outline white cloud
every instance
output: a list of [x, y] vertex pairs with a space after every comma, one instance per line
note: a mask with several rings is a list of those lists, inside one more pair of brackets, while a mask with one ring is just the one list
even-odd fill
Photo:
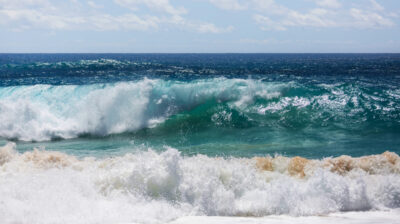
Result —
[[157, 17], [148, 17], [142, 18], [132, 14], [124, 14], [126, 15], [117, 16], [103, 15], [91, 17], [87, 18], [87, 24], [92, 26], [91, 28], [95, 30], [101, 31], [114, 30], [147, 30], [151, 28], [157, 28], [160, 22]]
[[[94, 30], [98, 31], [115, 30], [145, 30], [158, 27], [158, 25], [161, 21], [158, 17], [152, 16], [139, 16], [134, 14], [112, 15], [104, 13], [88, 13], [84, 10], [76, 10], [80, 6], [79, 2], [75, 3], [67, 2], [67, 5], [57, 5], [45, 0], [16, 0], [14, 1], [0, 0], [0, 24], [4, 24], [14, 30], [18, 31], [35, 28], [36, 29], [65, 30]], [[87, 2], [90, 7], [100, 9], [99, 5], [95, 5], [95, 3], [89, 1]]]
[[44, 13], [42, 11], [38, 10], [22, 9], [18, 10], [10, 9], [2, 9], [0, 12], [0, 19], [3, 23], [14, 22], [16, 23], [12, 30], [21, 30], [26, 29], [32, 27], [40, 28], [59, 29], [67, 29], [74, 25], [82, 24], [85, 21], [79, 17], [67, 17]]
[[286, 7], [282, 5], [276, 4], [274, 0], [252, 0], [253, 7], [256, 11], [260, 11], [269, 14], [276, 14], [280, 15], [288, 13], [291, 10]]
[[282, 24], [279, 22], [274, 21], [268, 17], [263, 15], [257, 14], [253, 16], [253, 18], [257, 23], [261, 25], [261, 29], [266, 30], [276, 30], [283, 31], [287, 30], [286, 26], [283, 24]]
[[324, 27], [336, 26], [336, 23], [328, 19], [326, 16], [329, 12], [327, 10], [317, 8], [317, 9], [310, 10], [308, 13], [302, 13], [295, 11], [290, 11], [287, 17], [283, 22], [284, 25], [289, 26], [303, 26]]
[[234, 11], [237, 10], [243, 10], [247, 9], [247, 4], [245, 3], [241, 3], [237, 0], [209, 0], [211, 4], [215, 5], [216, 6], [221, 9], [226, 10]]
[[33, 7], [37, 6], [44, 7], [48, 6], [47, 7], [51, 5], [49, 1], [47, 0], [0, 0], [0, 8], [7, 9], [11, 9], [27, 7]]
[[354, 8], [353, 7], [350, 11], [350, 15], [355, 19], [354, 24], [355, 25], [360, 28], [368, 28], [387, 27], [394, 26], [394, 22], [391, 20], [375, 12], [372, 12]]
[[200, 33], [214, 33], [214, 34], [230, 32], [233, 31], [234, 27], [233, 26], [229, 26], [224, 28], [217, 27], [215, 24], [209, 23], [205, 23], [203, 24], [193, 25], [197, 28], [194, 28]]
[[[184, 17], [187, 12], [186, 8], [173, 6], [169, 0], [115, 0], [116, 6], [123, 7], [129, 9], [125, 13], [110, 15], [106, 8], [94, 1], [86, 1], [68, 0], [60, 1], [38, 0], [0, 0], [0, 23], [2, 30], [5, 27], [11, 30], [18, 31], [29, 29], [58, 30], [83, 30], [106, 31], [131, 30], [154, 30], [162, 28], [167, 29], [171, 27], [199, 33], [211, 33], [215, 34], [229, 32], [233, 31], [233, 26], [220, 27], [212, 23], [194, 22]], [[147, 7], [151, 12], [141, 10], [143, 7]], [[152, 11], [156, 15], [151, 15]]]
[[315, 0], [315, 2], [318, 6], [322, 7], [333, 8], [339, 8], [343, 5], [337, 0]]
[[92, 1], [88, 1], [87, 4], [91, 7], [97, 9], [104, 8], [104, 6], [99, 4], [96, 4], [96, 3]]
[[95, 30], [99, 31], [116, 30], [146, 30], [150, 28], [158, 28], [159, 19], [156, 17], [149, 17], [141, 18], [132, 14], [127, 14], [119, 16], [103, 15], [96, 15], [83, 17], [81, 16], [73, 16], [73, 17], [58, 15], [52, 15], [36, 10], [0, 10], [0, 19], [3, 21], [13, 22], [17, 25], [12, 30], [20, 30], [32, 28], [59, 30]]
[[313, 8], [304, 13], [304, 12], [297, 11], [278, 4], [273, 0], [253, 0], [257, 13], [252, 17], [258, 25], [259, 24], [262, 30], [278, 30], [282, 31], [286, 30], [290, 27], [317, 27], [321, 28], [338, 27], [367, 28], [389, 27], [395, 25], [393, 21], [389, 17], [392, 13], [387, 13], [383, 7], [374, 0], [369, 1], [372, 4], [365, 6], [360, 6], [367, 9], [358, 8], [354, 8], [350, 10], [345, 10], [341, 7], [341, 3], [336, 0], [320, 0], [315, 3], [323, 8]]
[[[258, 1], [265, 3], [261, 7], [265, 9], [269, 9], [273, 11], [268, 11], [267, 15], [258, 14], [254, 15], [253, 18], [260, 25], [263, 30], [278, 30], [283, 31], [288, 29], [288, 27], [294, 27], [298, 26], [309, 27], [332, 27], [337, 26], [337, 23], [333, 20], [328, 17], [333, 13], [323, 8], [316, 8], [311, 10], [306, 13], [301, 13], [297, 11], [289, 9], [283, 6], [278, 5], [273, 1]], [[268, 14], [274, 17], [273, 20]], [[265, 4], [266, 2], [269, 4]]]
[[[170, 15], [166, 17], [161, 17], [157, 20], [154, 20], [154, 26], [158, 23], [162, 23], [171, 24], [178, 26], [183, 29], [195, 31], [199, 33], [211, 33], [216, 34], [230, 32], [234, 29], [233, 26], [219, 27], [212, 23], [193, 22], [185, 18], [181, 15], [188, 13], [186, 9], [182, 7], [175, 7], [170, 4], [169, 0], [115, 0], [116, 3], [122, 6], [130, 8], [131, 10], [138, 11], [140, 6], [144, 5], [150, 9], [162, 12]], [[239, 5], [233, 5], [233, 7], [239, 7]], [[225, 0], [220, 1], [220, 3]], [[225, 2], [226, 4], [229, 0]]]
[[[106, 7], [93, 0], [60, 0], [56, 1], [46, 0], [0, 0], [0, 29], [8, 28], [10, 30], [38, 29], [61, 30], [94, 30], [98, 31], [109, 30], [148, 30], [173, 28], [202, 33], [224, 33], [233, 31], [234, 27], [227, 25], [225, 27], [218, 25], [213, 21], [204, 22], [200, 21], [195, 22], [190, 18], [190, 14], [184, 6], [176, 5], [176, 1], [164, 0], [115, 0], [108, 2], [121, 11], [111, 11]], [[246, 10], [246, 14], [252, 15], [252, 19], [264, 30], [278, 30], [283, 31], [293, 27], [309, 27], [326, 28], [333, 27], [370, 28], [391, 27], [395, 25], [394, 21], [399, 14], [386, 9], [375, 0], [368, 0], [364, 5], [351, 4], [352, 8], [346, 7], [345, 2], [338, 0], [302, 0], [315, 3], [314, 7], [299, 10], [291, 8], [289, 4], [283, 5], [282, 1], [268, 0], [203, 0], [221, 9], [233, 11]], [[240, 15], [246, 15], [242, 11]]]
[[183, 7], [174, 7], [174, 6], [170, 4], [169, 0], [114, 0], [115, 2], [116, 3], [124, 7], [127, 7], [133, 10], [138, 10], [139, 5], [144, 5], [151, 9], [167, 13], [173, 15], [187, 14], [187, 10]]

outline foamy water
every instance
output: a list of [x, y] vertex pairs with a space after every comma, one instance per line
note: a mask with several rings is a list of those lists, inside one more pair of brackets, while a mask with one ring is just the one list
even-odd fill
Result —
[[[168, 148], [163, 152], [158, 153], [151, 150], [109, 158], [79, 158], [58, 152], [35, 150], [23, 153], [16, 152], [14, 143], [9, 143], [0, 149], [0, 219], [5, 223], [155, 223], [175, 221], [179, 223], [192, 223], [188, 216], [217, 216], [262, 217], [274, 215], [283, 215], [285, 222], [296, 216], [318, 216], [341, 212], [360, 211], [378, 211], [387, 212], [400, 207], [400, 159], [397, 154], [388, 152], [383, 154], [359, 158], [343, 157], [318, 160], [309, 160], [299, 157], [290, 158], [280, 156], [248, 159], [211, 157], [200, 155], [187, 157], [180, 154], [176, 149]], [[307, 222], [313, 218], [296, 219]], [[257, 222], [263, 219], [250, 219]], [[204, 220], [199, 217], [194, 220]]]
[[99, 136], [136, 131], [142, 128], [151, 128], [163, 122], [172, 115], [192, 109], [212, 99], [222, 102], [232, 101], [232, 106], [238, 108], [243, 107], [253, 102], [254, 97], [271, 98], [279, 96], [278, 90], [290, 84], [282, 84], [272, 85], [252, 80], [219, 78], [210, 80], [203, 80], [191, 83], [144, 79], [136, 82], [125, 82], [109, 84], [56, 86], [43, 85], [8, 87], [0, 88], [0, 137], [12, 138], [27, 141], [38, 141], [49, 140], [53, 138], [75, 138], [83, 134], [90, 134]]
[[247, 217], [204, 217], [206, 216], [183, 217], [171, 222], [171, 224], [184, 224], [188, 223], [193, 224], [205, 224], [203, 223], [212, 224], [230, 224], [234, 223], [257, 224], [261, 223], [276, 224], [312, 224], [316, 223], [333, 224], [375, 224], [379, 223], [392, 224], [398, 224], [400, 217], [400, 210], [387, 211], [359, 212], [335, 213], [324, 216], [315, 216], [295, 217], [282, 215], [280, 216], [274, 216], [274, 215], [266, 217], [251, 218]]

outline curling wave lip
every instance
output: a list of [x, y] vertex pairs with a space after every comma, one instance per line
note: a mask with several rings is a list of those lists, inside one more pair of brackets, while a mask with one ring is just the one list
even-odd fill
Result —
[[[368, 127], [377, 128], [384, 126], [388, 129], [398, 130], [399, 124], [399, 99], [398, 91], [389, 89], [371, 94], [363, 85], [358, 86], [342, 83], [335, 85], [322, 85], [306, 86], [300, 83], [265, 82], [260, 80], [216, 78], [184, 82], [178, 81], [167, 81], [159, 79], [145, 79], [133, 82], [124, 82], [104, 84], [55, 86], [45, 85], [0, 87], [0, 137], [28, 141], [43, 141], [57, 138], [70, 139], [86, 134], [100, 136], [136, 131], [145, 128], [153, 128], [171, 119], [190, 116], [188, 122], [193, 121], [209, 122], [209, 126], [220, 126], [236, 128], [256, 126], [279, 130], [279, 128], [293, 129], [316, 128], [332, 126], [345, 130], [361, 132]], [[198, 115], [190, 112], [203, 109], [202, 114]]]

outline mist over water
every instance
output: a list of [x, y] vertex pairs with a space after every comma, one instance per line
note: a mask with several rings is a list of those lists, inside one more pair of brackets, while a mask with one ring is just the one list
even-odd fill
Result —
[[396, 211], [400, 206], [400, 158], [400, 56], [396, 54], [349, 55], [333, 54], [185, 54], [181, 55], [147, 54], [0, 54], [0, 203], [0, 221], [28, 223], [58, 223], [60, 215], [68, 222], [80, 223], [121, 222], [155, 223], [171, 221], [186, 216], [243, 216], [258, 217], [274, 215], [306, 216], [355, 211]]

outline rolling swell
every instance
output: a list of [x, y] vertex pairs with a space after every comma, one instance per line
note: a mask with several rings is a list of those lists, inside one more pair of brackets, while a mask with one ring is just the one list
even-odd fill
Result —
[[348, 132], [362, 132], [366, 130], [378, 132], [390, 131], [396, 133], [400, 132], [400, 93], [398, 89], [388, 88], [378, 88], [361, 82], [350, 84], [341, 82], [324, 84], [305, 85], [297, 81], [287, 82], [269, 82], [261, 80], [216, 78], [183, 82], [179, 81], [166, 81], [158, 79], [145, 79], [141, 81], [107, 84], [52, 86], [46, 85], [0, 87], [0, 137], [29, 141], [40, 141], [58, 138], [74, 138], [85, 134], [100, 136], [129, 132], [135, 132], [146, 129], [151, 133], [186, 131], [193, 132], [217, 128], [236, 130], [257, 128], [265, 133], [280, 132], [294, 132], [321, 129], [333, 129]]

